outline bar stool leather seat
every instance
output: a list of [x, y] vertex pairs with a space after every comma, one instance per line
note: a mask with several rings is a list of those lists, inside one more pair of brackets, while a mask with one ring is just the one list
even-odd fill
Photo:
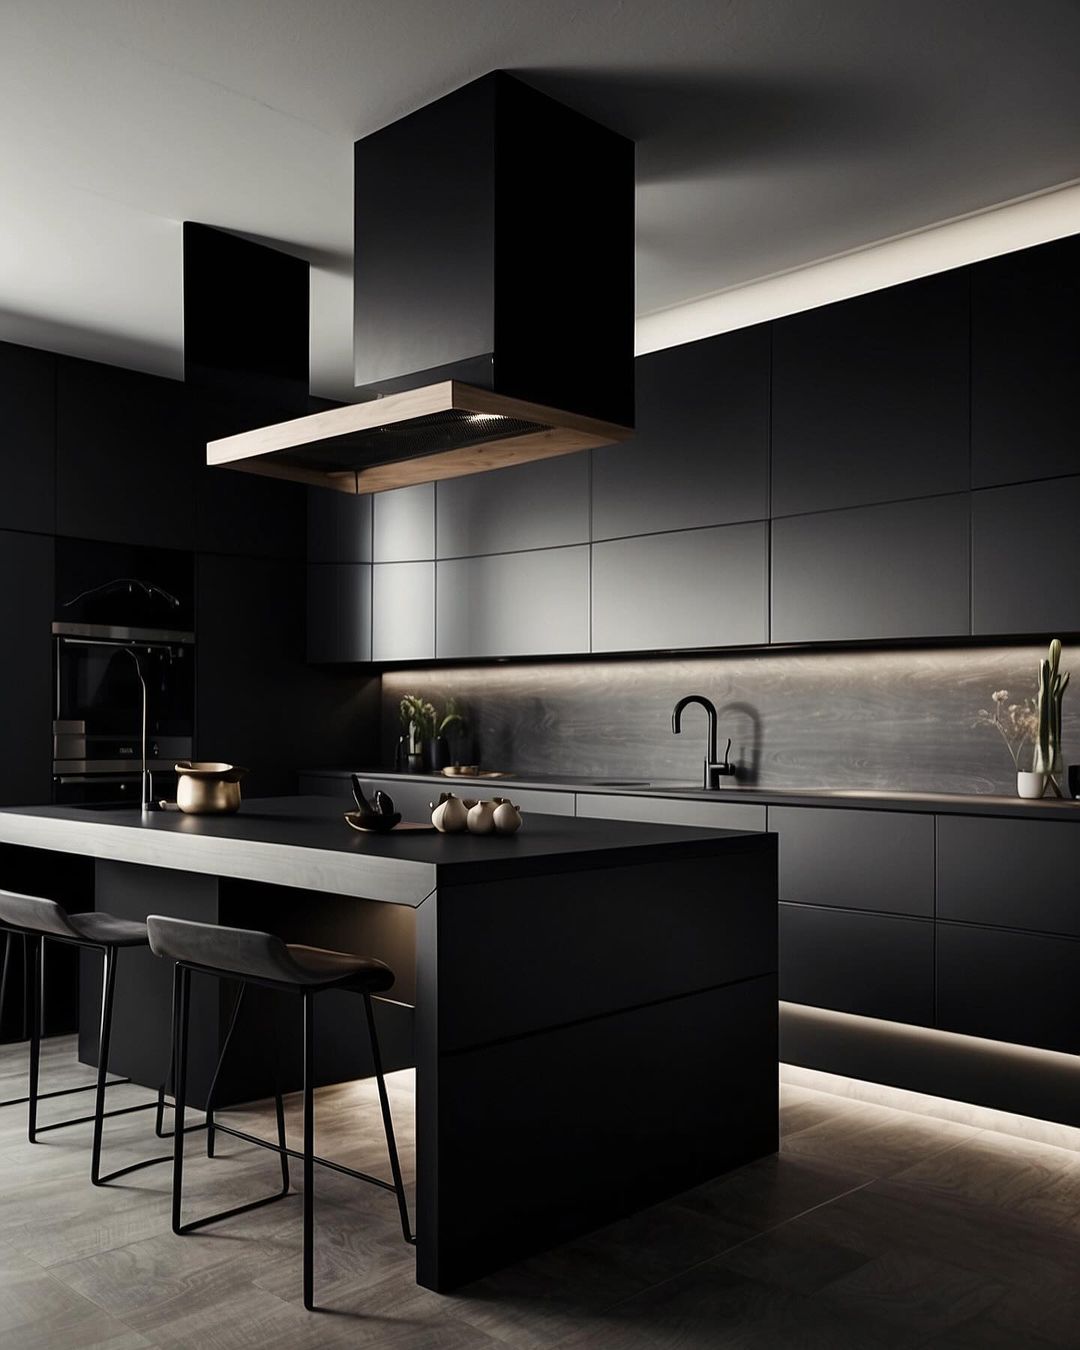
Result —
[[318, 991], [339, 986], [355, 992], [374, 994], [386, 992], [395, 983], [392, 969], [377, 959], [304, 945], [288, 944], [271, 934], [222, 926], [206, 925], [154, 915], [147, 922], [152, 950], [156, 955], [229, 977], [248, 979], [269, 984]]
[[[90, 1177], [93, 1185], [102, 1185], [148, 1166], [169, 1161], [168, 1155], [149, 1158], [103, 1175], [101, 1169], [104, 1121], [110, 1117], [146, 1110], [156, 1110], [155, 1133], [159, 1139], [169, 1137], [163, 1128], [164, 1084], [159, 1088], [156, 1101], [106, 1111], [105, 1090], [131, 1081], [126, 1078], [108, 1078], [113, 1014], [113, 997], [118, 950], [149, 946], [146, 924], [101, 912], [71, 913], [49, 898], [0, 890], [0, 934], [4, 934], [6, 943], [0, 986], [0, 1009], [2, 1013], [12, 942], [17, 937], [24, 939], [28, 977], [27, 999], [30, 1011], [30, 1042], [28, 1095], [0, 1102], [0, 1106], [28, 1104], [27, 1138], [36, 1144], [40, 1133], [93, 1122]], [[46, 941], [55, 941], [85, 950], [100, 951], [103, 957], [103, 983], [96, 1083], [46, 1092], [39, 1090], [40, 1048], [43, 1032], [43, 986]], [[93, 1090], [96, 1094], [93, 1114], [38, 1125], [38, 1102]]]

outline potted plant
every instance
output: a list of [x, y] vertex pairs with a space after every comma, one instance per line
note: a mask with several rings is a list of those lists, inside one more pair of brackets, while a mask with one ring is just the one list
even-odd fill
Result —
[[418, 695], [405, 694], [400, 701], [399, 712], [402, 733], [398, 745], [397, 767], [410, 772], [431, 771], [438, 772], [450, 764], [449, 736], [465, 729], [465, 720], [455, 700], [450, 698], [441, 716], [433, 703]]
[[[992, 728], [1003, 738], [1013, 760], [1019, 797], [1029, 799], [1041, 798], [1049, 784], [1057, 796], [1061, 796], [1061, 780], [1064, 774], [1061, 743], [1062, 731], [1062, 698], [1069, 681], [1069, 673], [1059, 673], [1061, 642], [1055, 638], [1050, 645], [1048, 657], [1040, 663], [1037, 698], [1028, 698], [1020, 702], [1009, 703], [1009, 692], [1003, 689], [992, 693], [992, 709], [980, 709], [974, 725]], [[1030, 759], [1023, 753], [1030, 742], [1032, 749]], [[1032, 763], [1030, 769], [1021, 768], [1021, 761]]]
[[1040, 663], [1037, 711], [1037, 732], [1032, 771], [1045, 775], [1045, 785], [1049, 785], [1057, 797], [1062, 797], [1062, 780], [1065, 774], [1062, 751], [1062, 700], [1070, 678], [1070, 673], [1060, 673], [1059, 668], [1062, 644], [1056, 637], [1050, 644], [1047, 658]]

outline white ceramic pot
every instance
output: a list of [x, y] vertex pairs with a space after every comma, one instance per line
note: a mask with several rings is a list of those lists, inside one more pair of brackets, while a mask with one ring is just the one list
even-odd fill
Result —
[[513, 834], [521, 828], [522, 822], [522, 817], [518, 808], [509, 799], [494, 799], [495, 808], [493, 818], [495, 831], [500, 834]]
[[469, 832], [476, 834], [488, 834], [493, 832], [495, 828], [495, 803], [490, 800], [477, 802], [468, 810], [467, 825]]
[[468, 819], [468, 809], [463, 801], [451, 793], [445, 793], [440, 796], [439, 804], [432, 804], [431, 821], [437, 831], [445, 833], [458, 833], [466, 830]]
[[1020, 798], [1027, 799], [1039, 799], [1043, 797], [1049, 776], [1043, 772], [1037, 772], [1017, 771], [1017, 791]]

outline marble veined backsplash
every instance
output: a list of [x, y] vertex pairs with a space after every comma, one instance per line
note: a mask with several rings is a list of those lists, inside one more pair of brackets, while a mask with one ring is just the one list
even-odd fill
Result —
[[[453, 696], [470, 719], [467, 740], [454, 747], [454, 758], [529, 774], [558, 773], [697, 781], [705, 740], [705, 713], [688, 708], [681, 737], [671, 734], [671, 709], [680, 696], [696, 691], [712, 699], [719, 711], [721, 752], [728, 736], [746, 782], [767, 788], [823, 787], [988, 793], [1016, 791], [1012, 760], [997, 732], [975, 725], [979, 709], [991, 709], [994, 690], [1007, 690], [1012, 703], [1035, 694], [1036, 671], [1045, 646], [755, 653], [617, 660], [590, 659], [566, 663], [415, 669], [385, 672], [382, 682], [383, 764], [392, 764], [399, 700], [405, 692], [422, 694], [440, 706]], [[1075, 684], [1064, 696], [1065, 760], [1080, 762], [1080, 647], [1063, 653], [1062, 669], [1078, 668]]]

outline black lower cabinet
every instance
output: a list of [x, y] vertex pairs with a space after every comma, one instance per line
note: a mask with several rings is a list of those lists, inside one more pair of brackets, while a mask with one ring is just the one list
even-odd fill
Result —
[[928, 1026], [934, 1023], [934, 925], [927, 920], [833, 910], [806, 905], [780, 903], [780, 999], [870, 1017]]
[[937, 993], [938, 1025], [941, 1029], [994, 1040], [1076, 1054], [1080, 1049], [1080, 941], [1005, 930], [939, 923], [937, 927]]

